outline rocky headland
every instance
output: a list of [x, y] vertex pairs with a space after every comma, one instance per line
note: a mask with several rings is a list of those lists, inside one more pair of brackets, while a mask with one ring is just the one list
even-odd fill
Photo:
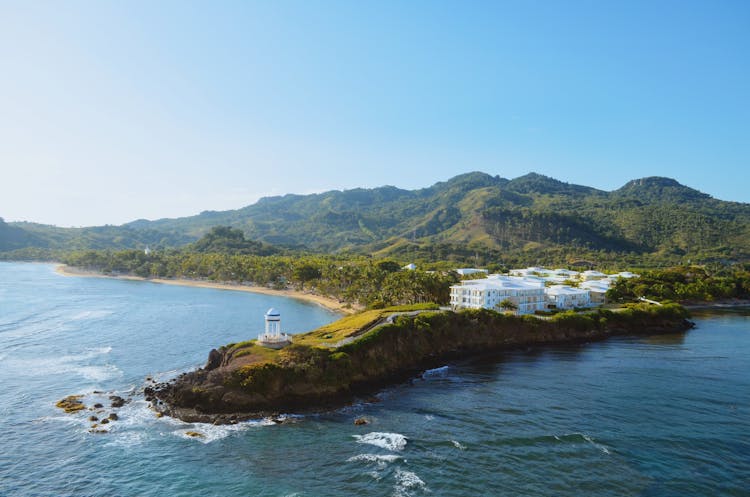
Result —
[[676, 304], [653, 306], [642, 304], [618, 310], [599, 310], [587, 313], [562, 313], [551, 317], [513, 316], [487, 310], [470, 310], [458, 312], [431, 310], [408, 312], [396, 309], [369, 311], [347, 317], [311, 332], [296, 336], [292, 345], [278, 351], [264, 348], [251, 341], [228, 345], [211, 351], [204, 367], [167, 383], [146, 388], [147, 399], [158, 412], [192, 422], [233, 423], [240, 420], [274, 415], [281, 412], [306, 412], [341, 407], [357, 396], [365, 395], [448, 360], [507, 349], [570, 342], [598, 341], [612, 336], [680, 332], [692, 327], [686, 309]]

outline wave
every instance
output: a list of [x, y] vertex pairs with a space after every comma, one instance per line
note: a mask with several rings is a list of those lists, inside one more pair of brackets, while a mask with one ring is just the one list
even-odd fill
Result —
[[75, 321], [102, 318], [114, 314], [114, 311], [108, 310], [93, 310], [89, 311], [84, 311], [80, 312], [69, 318], [71, 321]]
[[396, 484], [394, 488], [394, 497], [405, 497], [413, 495], [414, 490], [426, 493], [430, 492], [423, 480], [413, 472], [397, 469], [395, 474]]
[[605, 454], [609, 455], [611, 452], [607, 446], [598, 442], [592, 437], [584, 433], [576, 432], [564, 434], [560, 436], [555, 435], [554, 439], [560, 442], [579, 442], [582, 440], [590, 444], [595, 447], [601, 451]]
[[404, 435], [396, 433], [376, 432], [371, 432], [364, 435], [352, 435], [357, 441], [357, 443], [369, 444], [392, 451], [400, 451], [404, 449], [407, 443], [407, 439]]
[[110, 364], [105, 365], [83, 366], [73, 366], [67, 370], [75, 373], [90, 381], [99, 382], [123, 376], [122, 371], [117, 366]]
[[393, 462], [401, 458], [401, 456], [393, 454], [382, 455], [374, 454], [359, 454], [348, 459], [347, 462], [354, 462], [379, 463], [377, 462], [389, 463]]
[[193, 423], [188, 427], [183, 428], [173, 431], [172, 434], [182, 438], [197, 441], [206, 444], [226, 438], [233, 433], [245, 431], [253, 428], [269, 426], [276, 426], [275, 422], [269, 418], [263, 418], [265, 419], [244, 421], [233, 425], [214, 425], [206, 423]]
[[449, 373], [449, 367], [448, 365], [436, 368], [427, 370], [422, 373], [422, 379], [437, 378], [442, 378], [446, 377]]
[[15, 356], [5, 358], [5, 367], [16, 375], [31, 377], [46, 376], [51, 374], [56, 375], [64, 373], [72, 373], [77, 374], [88, 380], [99, 382], [122, 376], [122, 371], [114, 364], [87, 364], [83, 363], [108, 354], [112, 351], [112, 347], [106, 345], [105, 347], [89, 348], [80, 353], [56, 357], [34, 357], [26, 358]]

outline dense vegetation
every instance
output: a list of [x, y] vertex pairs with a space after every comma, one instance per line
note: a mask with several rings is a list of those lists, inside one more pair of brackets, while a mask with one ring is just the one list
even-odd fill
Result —
[[[353, 255], [328, 255], [288, 253], [270, 245], [246, 240], [242, 232], [228, 227], [216, 227], [185, 250], [144, 251], [138, 250], [110, 251], [76, 251], [57, 255], [62, 261], [72, 266], [108, 274], [129, 274], [143, 277], [201, 279], [212, 281], [258, 285], [282, 289], [291, 287], [337, 298], [342, 301], [374, 308], [403, 304], [430, 302], [446, 304], [449, 298], [449, 286], [460, 280], [448, 261], [433, 264], [430, 271], [401, 269], [401, 264], [393, 260]], [[725, 299], [750, 299], [750, 264], [723, 265], [717, 264], [681, 266], [667, 269], [643, 271], [641, 278], [621, 279], [609, 290], [608, 299], [614, 302], [631, 302], [643, 297], [659, 300], [690, 301], [711, 301]], [[493, 270], [504, 269], [495, 265]]]
[[620, 302], [632, 301], [640, 297], [658, 300], [671, 300], [685, 302], [707, 302], [732, 299], [750, 299], [750, 263], [736, 266], [730, 269], [721, 267], [701, 266], [687, 266], [671, 268], [663, 270], [646, 271], [638, 278], [618, 280], [608, 293], [608, 299]]
[[258, 255], [271, 245], [321, 253], [351, 253], [410, 262], [441, 261], [473, 265], [566, 264], [580, 260], [593, 261], [601, 268], [673, 266], [690, 262], [733, 262], [750, 260], [750, 205], [717, 200], [668, 178], [646, 178], [632, 181], [612, 193], [565, 183], [533, 173], [511, 180], [480, 173], [468, 173], [423, 189], [411, 191], [386, 187], [265, 198], [242, 209], [220, 212], [205, 212], [193, 217], [152, 221], [139, 220], [122, 226], [66, 229], [25, 223], [0, 223], [0, 252], [31, 247], [47, 249], [76, 249], [175, 248], [194, 242], [220, 224], [243, 232], [247, 253]]
[[390, 260], [376, 260], [359, 256], [341, 257], [317, 255], [275, 255], [267, 256], [224, 253], [203, 253], [188, 251], [158, 251], [147, 254], [139, 250], [119, 251], [78, 251], [64, 255], [61, 261], [76, 267], [111, 274], [131, 274], [143, 277], [200, 279], [284, 288], [291, 287], [337, 298], [345, 302], [373, 307], [424, 302], [446, 303], [449, 298], [449, 286], [459, 280], [455, 273], [443, 271], [434, 272], [401, 270], [400, 265]]

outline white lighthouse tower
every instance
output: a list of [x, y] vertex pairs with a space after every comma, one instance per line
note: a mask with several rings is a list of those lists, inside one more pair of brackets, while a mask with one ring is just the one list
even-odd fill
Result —
[[279, 311], [271, 307], [265, 314], [265, 333], [258, 335], [258, 344], [267, 347], [275, 349], [279, 349], [291, 343], [291, 336], [281, 332], [281, 316]]

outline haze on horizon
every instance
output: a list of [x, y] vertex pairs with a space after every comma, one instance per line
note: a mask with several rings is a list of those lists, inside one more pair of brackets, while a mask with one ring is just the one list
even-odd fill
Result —
[[0, 52], [5, 77], [0, 79], [0, 218], [69, 226], [119, 224], [141, 218], [177, 217], [247, 206], [263, 196], [389, 185], [410, 189], [426, 187], [470, 170], [513, 178], [532, 171], [571, 183], [612, 190], [637, 177], [666, 176], [723, 200], [750, 202], [750, 56], [750, 3], [738, 1], [526, 2], [220, 2], [41, 2], [8, 1], [0, 3]]

